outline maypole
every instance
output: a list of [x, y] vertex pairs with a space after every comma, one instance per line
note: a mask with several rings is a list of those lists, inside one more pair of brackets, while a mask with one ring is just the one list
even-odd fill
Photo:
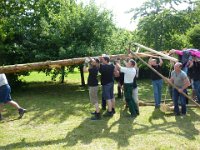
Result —
[[[5, 66], [0, 66], [0, 73], [13, 73], [25, 71], [30, 71], [43, 69], [50, 68], [60, 68], [62, 66], [66, 66], [79, 65], [84, 63], [87, 57], [82, 57], [80, 58], [76, 58], [60, 60], [50, 61], [38, 62], [22, 64], [9, 65]], [[127, 59], [128, 57], [128, 55], [126, 54], [121, 54], [117, 55], [110, 55], [111, 60], [113, 60], [117, 58], [123, 59]], [[148, 53], [138, 53], [138, 56], [143, 57], [154, 57], [152, 53], [150, 52]], [[98, 57], [102, 57], [100, 56], [95, 56]]]

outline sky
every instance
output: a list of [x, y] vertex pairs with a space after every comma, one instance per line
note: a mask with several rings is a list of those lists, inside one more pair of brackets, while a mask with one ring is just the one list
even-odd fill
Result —
[[[135, 8], [141, 6], [143, 2], [148, 1], [146, 0], [94, 0], [97, 6], [99, 6], [107, 9], [112, 11], [114, 16], [114, 20], [117, 26], [118, 27], [133, 31], [136, 27], [137, 25], [137, 21], [131, 21], [131, 17], [134, 15], [130, 13], [126, 13], [127, 10], [128, 12], [131, 8]], [[88, 4], [90, 0], [76, 0], [79, 2], [81, 1], [85, 3], [86, 4]]]
[[[138, 20], [135, 21], [131, 20], [133, 13], [125, 13], [128, 11], [132, 8], [140, 7], [143, 3], [147, 1], [148, 0], [94, 0], [97, 6], [99, 6], [107, 9], [112, 11], [114, 16], [114, 20], [117, 26], [121, 28], [125, 28], [125, 29], [133, 31], [137, 26]], [[186, 5], [182, 4], [178, 6], [177, 9], [183, 9], [188, 6]], [[88, 4], [90, 0], [79, 0], [77, 1], [81, 1], [87, 4]]]
[[130, 13], [126, 13], [126, 11], [130, 10], [131, 8], [135, 8], [141, 6], [143, 2], [147, 1], [145, 0], [95, 0], [95, 3], [99, 6], [101, 6], [108, 9], [112, 11], [114, 15], [114, 20], [117, 26], [123, 28], [125, 28], [132, 31], [133, 30], [135, 29], [137, 25], [137, 21], [131, 21], [131, 17], [134, 15]]

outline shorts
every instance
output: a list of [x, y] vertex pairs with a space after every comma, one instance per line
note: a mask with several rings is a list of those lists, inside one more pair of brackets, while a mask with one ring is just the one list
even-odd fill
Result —
[[89, 95], [91, 103], [94, 105], [98, 103], [98, 86], [89, 86]]
[[0, 103], [8, 103], [6, 102], [11, 101], [11, 97], [10, 92], [11, 94], [11, 89], [9, 85], [7, 84], [0, 87]]
[[110, 83], [109, 83], [105, 85], [102, 86], [102, 90], [103, 94], [102, 94], [104, 99], [106, 100], [110, 100], [114, 98], [114, 83], [112, 82]]

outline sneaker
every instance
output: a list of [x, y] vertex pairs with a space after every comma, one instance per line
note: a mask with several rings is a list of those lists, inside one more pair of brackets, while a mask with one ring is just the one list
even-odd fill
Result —
[[186, 116], [186, 112], [185, 114], [182, 114], [182, 116]]
[[110, 112], [108, 111], [104, 114], [102, 115], [105, 117], [112, 117], [113, 115], [112, 111]]
[[101, 120], [101, 116], [100, 113], [96, 113], [95, 116], [91, 117], [91, 120]]
[[93, 115], [97, 114], [96, 113], [96, 111], [90, 113]]
[[131, 114], [130, 117], [132, 118], [136, 118], [138, 116], [135, 114]]
[[115, 114], [116, 113], [114, 108], [112, 108], [112, 113]]
[[156, 104], [155, 109], [160, 109], [160, 107], [161, 106], [157, 105]]
[[21, 108], [17, 111], [19, 111], [19, 119], [23, 117], [23, 116], [26, 111], [26, 109]]
[[174, 113], [175, 116], [180, 116], [180, 113]]

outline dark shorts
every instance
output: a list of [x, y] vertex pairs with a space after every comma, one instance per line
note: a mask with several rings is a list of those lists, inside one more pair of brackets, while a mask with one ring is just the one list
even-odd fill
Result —
[[7, 84], [0, 87], [0, 103], [8, 103], [6, 102], [11, 101], [11, 97], [10, 92], [11, 94], [11, 89], [9, 85]]
[[114, 88], [114, 83], [113, 82], [102, 86], [102, 88], [103, 94], [102, 94], [105, 100], [110, 100], [114, 98], [114, 92], [113, 94], [114, 90], [113, 92]]

